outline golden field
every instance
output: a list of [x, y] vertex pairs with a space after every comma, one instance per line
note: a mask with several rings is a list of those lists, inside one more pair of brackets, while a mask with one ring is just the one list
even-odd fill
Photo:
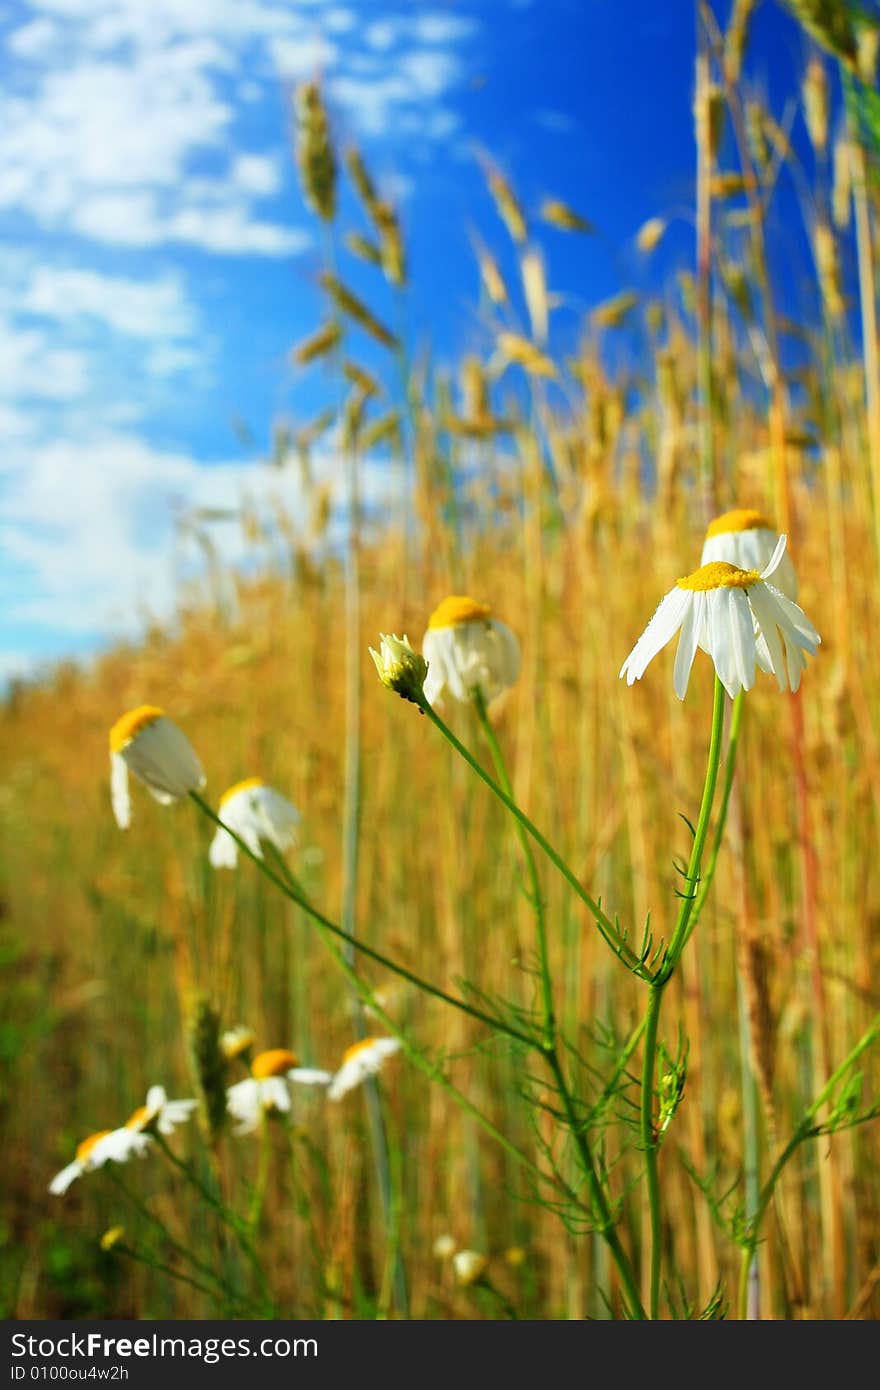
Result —
[[[674, 696], [670, 650], [630, 690], [617, 672], [662, 595], [697, 564], [707, 521], [731, 507], [755, 507], [786, 531], [800, 583], [799, 601], [823, 637], [795, 696], [762, 674], [747, 697], [731, 806], [711, 894], [665, 1001], [659, 1039], [672, 1057], [688, 1039], [684, 1095], [659, 1151], [665, 1261], [662, 1315], [698, 1315], [716, 1291], [733, 1317], [741, 1256], [727, 1220], [747, 1199], [747, 1169], [757, 1161], [763, 1179], [813, 1099], [880, 1009], [880, 875], [878, 871], [880, 438], [874, 353], [852, 336], [876, 290], [877, 194], [855, 187], [854, 215], [869, 218], [848, 318], [817, 271], [822, 322], [781, 322], [769, 268], [773, 226], [742, 187], [728, 197], [698, 122], [699, 266], [657, 295], [587, 313], [577, 354], [553, 357], [540, 330], [548, 293], [532, 249], [543, 238], [551, 287], [553, 232], [535, 222], [500, 253], [523, 277], [481, 297], [487, 348], [445, 375], [400, 355], [399, 419], [377, 447], [382, 410], [347, 376], [347, 408], [331, 444], [350, 483], [370, 449], [385, 448], [395, 510], [363, 521], [356, 564], [328, 542], [328, 500], [315, 485], [310, 524], [262, 531], [243, 507], [250, 573], [192, 587], [172, 629], [10, 692], [0, 713], [2, 912], [3, 1311], [7, 1317], [201, 1317], [213, 1312], [204, 1291], [176, 1279], [178, 1246], [248, 1284], [242, 1252], [176, 1168], [157, 1157], [85, 1175], [60, 1199], [46, 1188], [86, 1133], [123, 1122], [156, 1081], [176, 1097], [200, 1094], [191, 1038], [198, 1008], [254, 1030], [257, 1048], [289, 1047], [306, 1066], [332, 1066], [352, 1040], [351, 993], [311, 921], [246, 863], [219, 873], [206, 860], [213, 827], [189, 803], [160, 807], [135, 783], [131, 829], [114, 825], [108, 791], [107, 730], [125, 709], [161, 705], [197, 747], [213, 806], [228, 785], [257, 774], [292, 798], [303, 818], [289, 863], [313, 902], [336, 923], [351, 906], [357, 937], [453, 995], [532, 1009], [536, 996], [534, 925], [512, 819], [418, 711], [381, 687], [367, 650], [383, 632], [408, 633], [416, 646], [445, 594], [473, 594], [516, 632], [523, 652], [519, 681], [490, 711], [518, 801], [604, 908], [640, 941], [645, 919], [668, 940], [702, 787], [711, 714], [711, 665], [699, 655], [685, 702]], [[383, 1205], [366, 1091], [333, 1105], [311, 1090], [295, 1093], [290, 1125], [268, 1124], [263, 1138], [190, 1126], [170, 1141], [227, 1205], [254, 1215], [250, 1234], [273, 1311], [285, 1317], [580, 1318], [620, 1314], [618, 1277], [599, 1234], [536, 1198], [523, 1162], [569, 1164], [538, 1061], [362, 957], [357, 968], [383, 995], [388, 1014], [512, 1148], [402, 1055], [378, 1079], [392, 1206]], [[875, 1318], [880, 1312], [880, 1154], [876, 1121], [803, 1144], [785, 1168], [759, 1244], [760, 1313], [766, 1318]], [[645, 986], [611, 955], [583, 906], [539, 853], [556, 1009], [576, 1090], [585, 1101], [598, 1096], [645, 1005]], [[636, 1053], [592, 1139], [608, 1179], [620, 1239], [644, 1281], [649, 1260]], [[330, 277], [327, 302], [345, 329], [302, 355], [340, 377], [365, 328]], [[485, 1279], [463, 1284], [434, 1242], [442, 1235], [489, 1258]], [[471, 709], [450, 707], [449, 724], [488, 767], [488, 752]], [[639, 360], [611, 371], [606, 344], [638, 324]], [[860, 1057], [862, 1110], [879, 1094], [880, 1050]], [[748, 254], [734, 264], [729, 214], [747, 210]], [[145, 1263], [99, 1243], [116, 1224]], [[780, 345], [795, 330], [802, 349], [796, 379]], [[748, 308], [736, 297], [737, 273], [758, 288]], [[304, 466], [289, 440], [278, 467]], [[500, 212], [514, 190], [493, 185]], [[833, 239], [856, 234], [827, 220]]]

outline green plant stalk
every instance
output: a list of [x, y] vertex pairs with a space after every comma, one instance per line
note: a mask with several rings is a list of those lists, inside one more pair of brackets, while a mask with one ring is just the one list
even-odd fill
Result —
[[[543, 1033], [545, 1046], [554, 1046], [556, 1039], [556, 1023], [551, 975], [548, 952], [545, 914], [541, 886], [534, 855], [528, 835], [520, 820], [516, 819], [516, 829], [528, 872], [530, 887], [530, 902], [534, 913], [537, 933], [543, 1010]], [[473, 693], [474, 702], [482, 729], [490, 750], [499, 784], [509, 799], [513, 801], [513, 790], [503, 755], [489, 717], [485, 699], [481, 690], [478, 686]]]
[[215, 1281], [219, 1291], [214, 1293], [213, 1297], [217, 1302], [218, 1294], [222, 1294], [228, 1307], [244, 1307], [244, 1300], [224, 1283], [215, 1271], [173, 1237], [163, 1221], [150, 1208], [119, 1176], [109, 1164], [105, 1170], [109, 1178], [138, 1213], [158, 1230], [169, 1247], [182, 1258], [187, 1260], [200, 1274]]
[[608, 1246], [617, 1267], [628, 1298], [632, 1315], [641, 1321], [646, 1315], [630, 1260], [623, 1248], [616, 1230], [607, 1197], [598, 1173], [583, 1127], [578, 1120], [558, 1056], [555, 1048], [544, 1050], [544, 1057], [555, 1080], [561, 1096], [569, 1129], [573, 1136], [580, 1165], [586, 1177], [593, 1206], [599, 1215], [598, 1231]]
[[[747, 1289], [747, 1271], [759, 1243], [761, 1224], [782, 1171], [799, 1146], [806, 1141], [821, 1134], [822, 1130], [814, 1121], [846, 1073], [866, 1050], [880, 1038], [880, 1013], [878, 1013], [858, 1042], [829, 1078], [816, 1098], [804, 1113], [791, 1138], [777, 1158], [763, 1187], [743, 1245], [740, 1285], [740, 1295]], [[747, 1305], [740, 1304], [740, 1316], [743, 1316], [742, 1307]]]
[[674, 933], [664, 961], [653, 982], [664, 985], [671, 976], [678, 962], [687, 939], [700, 879], [700, 867], [711, 815], [720, 761], [726, 691], [716, 673], [715, 678], [712, 724], [706, 774], [701, 804], [686, 879], [685, 892], [683, 896]]
[[654, 1089], [658, 1030], [663, 993], [675, 969], [686, 941], [700, 875], [700, 868], [714, 797], [720, 760], [726, 691], [716, 673], [715, 677], [712, 725], [702, 800], [685, 881], [685, 889], [672, 939], [662, 964], [650, 985], [645, 1033], [640, 1114], [640, 1132], [645, 1161], [651, 1234], [649, 1310], [652, 1321], [659, 1317], [659, 1297], [662, 1266], [662, 1217], [658, 1162], [659, 1140], [654, 1128]]
[[641, 962], [599, 905], [585, 890], [573, 872], [549, 842], [515, 802], [493, 779], [440, 717], [423, 696], [414, 702], [429, 719], [538, 844], [563, 877], [589, 909], [603, 938], [617, 957], [623, 960], [631, 970], [641, 978], [648, 978]]
[[[543, 1000], [544, 1037], [540, 1051], [555, 1080], [565, 1110], [568, 1126], [573, 1136], [580, 1164], [587, 1179], [593, 1208], [599, 1212], [599, 1232], [608, 1245], [622, 1278], [632, 1309], [643, 1313], [631, 1264], [623, 1249], [616, 1231], [607, 1198], [588, 1143], [585, 1125], [579, 1122], [558, 1052], [552, 986], [546, 943], [546, 926], [537, 869], [526, 831], [518, 816], [516, 826], [529, 871], [531, 887], [531, 900], [538, 930]], [[490, 748], [499, 783], [511, 805], [515, 805], [509, 776], [502, 751], [490, 723], [484, 697], [478, 686], [473, 695], [478, 715]]]
[[176, 1155], [158, 1131], [154, 1135], [155, 1142], [169, 1161], [199, 1193], [209, 1206], [236, 1236], [243, 1252], [252, 1266], [266, 1310], [271, 1316], [275, 1316], [274, 1302], [253, 1243], [248, 1225], [234, 1212], [227, 1208], [201, 1179], [190, 1164]]
[[[398, 1028], [394, 1021], [377, 1002], [369, 985], [352, 970], [323, 923], [319, 920], [317, 928], [326, 947], [353, 987], [357, 989], [363, 1002], [368, 1004], [386, 1028], [400, 1040], [408, 1056], [430, 1079], [436, 1083], [508, 1153], [530, 1172], [532, 1176], [544, 1183], [557, 1181], [543, 1172], [475, 1107], [445, 1076], [441, 1069]], [[297, 892], [301, 891], [289, 869], [274, 847], [268, 846], [280, 863], [286, 877]], [[569, 1188], [563, 1186], [564, 1195], [571, 1200], [576, 1200], [575, 1195]], [[537, 1039], [533, 1038], [528, 1042], [531, 1047], [540, 1048]], [[306, 907], [306, 902], [296, 899], [300, 906]]]
[[[742, 973], [737, 971], [737, 989], [743, 1109], [745, 1185], [745, 1215], [747, 1223], [751, 1221], [759, 1200], [760, 1190], [759, 1144], [758, 1139], [760, 1108], [756, 1082], [752, 1071], [747, 1011]], [[750, 1320], [760, 1320], [760, 1286], [757, 1256], [753, 1251], [751, 1258], [743, 1262], [740, 1272], [739, 1315]]]
[[177, 1269], [147, 1253], [139, 1251], [125, 1243], [120, 1241], [113, 1247], [113, 1251], [120, 1255], [124, 1255], [136, 1262], [142, 1264], [198, 1291], [208, 1297], [215, 1306], [221, 1303], [215, 1290]]
[[201, 811], [235, 840], [239, 848], [282, 893], [301, 908], [318, 924], [334, 936], [350, 943], [355, 950], [375, 961], [431, 996], [467, 1014], [476, 1020], [531, 1047], [536, 1045], [536, 1038], [499, 1018], [488, 1014], [447, 993], [360, 940], [349, 935], [312, 905], [299, 888], [293, 888], [241, 839], [239, 835], [224, 822], [199, 793], [192, 791], [188, 794]]
[[258, 1171], [251, 1197], [247, 1219], [247, 1225], [252, 1237], [256, 1235], [265, 1200], [268, 1182], [271, 1151], [271, 1146], [267, 1119], [264, 1114], [260, 1125]]
[[745, 692], [742, 688], [734, 699], [725, 760], [725, 770], [715, 832], [705, 871], [701, 876], [698, 890], [693, 905], [684, 943], [685, 948], [696, 927], [713, 881], [724, 833], [732, 789], [744, 707]]

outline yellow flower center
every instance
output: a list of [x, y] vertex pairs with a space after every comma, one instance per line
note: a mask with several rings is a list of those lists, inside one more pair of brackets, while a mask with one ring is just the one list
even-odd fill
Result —
[[126, 1122], [124, 1128], [137, 1131], [141, 1131], [154, 1116], [154, 1112], [146, 1105], [137, 1108]]
[[429, 629], [446, 627], [473, 622], [488, 618], [491, 612], [489, 606], [479, 603], [467, 596], [452, 595], [443, 600], [431, 615], [428, 625]]
[[164, 709], [149, 705], [141, 705], [129, 711], [118, 719], [111, 728], [109, 735], [110, 751], [117, 754], [134, 739], [143, 729], [164, 716]]
[[746, 589], [761, 581], [761, 575], [756, 570], [744, 570], [725, 561], [713, 561], [701, 567], [691, 574], [677, 579], [677, 587], [693, 591], [706, 591], [724, 587]]
[[745, 531], [752, 529], [761, 529], [776, 530], [771, 521], [758, 511], [751, 509], [734, 509], [717, 517], [709, 524], [706, 534], [707, 539], [714, 537], [721, 534]]
[[251, 1075], [257, 1079], [263, 1079], [283, 1074], [288, 1070], [298, 1065], [298, 1057], [292, 1052], [285, 1049], [270, 1049], [259, 1054], [254, 1058], [251, 1067]]
[[111, 1133], [111, 1130], [103, 1130], [95, 1133], [89, 1136], [78, 1145], [75, 1156], [76, 1160], [83, 1163], [89, 1156], [100, 1141]]
[[343, 1065], [353, 1060], [364, 1052], [373, 1048], [377, 1041], [376, 1037], [368, 1037], [348, 1047], [343, 1054], [342, 1061]]
[[221, 810], [228, 803], [231, 798], [241, 792], [266, 785], [260, 777], [251, 777], [238, 782], [229, 787], [221, 796], [219, 805]]

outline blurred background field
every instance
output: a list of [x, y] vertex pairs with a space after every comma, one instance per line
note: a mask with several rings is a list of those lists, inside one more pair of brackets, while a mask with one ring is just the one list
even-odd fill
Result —
[[[190, 1038], [198, 1001], [211, 1001], [225, 1027], [249, 1025], [260, 1048], [291, 1047], [305, 1065], [332, 1066], [352, 1039], [347, 988], [307, 919], [246, 865], [218, 874], [206, 861], [211, 829], [188, 804], [162, 809], [136, 786], [132, 829], [118, 831], [108, 801], [107, 730], [121, 712], [144, 701], [162, 706], [190, 737], [206, 767], [212, 804], [230, 783], [258, 774], [289, 796], [303, 813], [291, 864], [317, 905], [338, 921], [343, 900], [342, 816], [355, 663], [361, 734], [357, 930], [362, 939], [452, 992], [465, 980], [493, 998], [533, 999], [533, 933], [511, 821], [416, 711], [380, 687], [366, 649], [385, 631], [419, 642], [431, 611], [447, 593], [471, 593], [516, 631], [523, 649], [522, 676], [492, 713], [520, 802], [601, 902], [638, 936], [649, 911], [656, 935], [667, 932], [702, 781], [711, 712], [710, 665], [700, 658], [684, 704], [672, 692], [670, 651], [630, 690], [617, 672], [661, 595], [698, 564], [706, 522], [731, 506], [757, 507], [788, 533], [804, 608], [823, 636], [797, 697], [762, 677], [747, 699], [734, 805], [710, 901], [665, 1006], [662, 1038], [673, 1053], [681, 1026], [691, 1045], [684, 1100], [661, 1152], [671, 1295], [702, 1310], [718, 1285], [733, 1300], [739, 1253], [695, 1181], [740, 1200], [754, 1142], [763, 1175], [809, 1102], [879, 1009], [880, 881], [878, 877], [880, 452], [876, 325], [878, 202], [875, 81], [849, 27], [817, 24], [813, 6], [791, 6], [805, 21], [803, 83], [785, 114], [765, 109], [748, 79], [747, 4], [702, 26], [695, 73], [695, 258], [655, 289], [584, 307], [575, 346], [558, 349], [544, 322], [556, 312], [553, 247], [588, 233], [518, 201], [515, 171], [486, 170], [499, 217], [479, 227], [481, 347], [452, 365], [406, 349], [407, 267], [389, 254], [399, 229], [365, 200], [358, 224], [327, 218], [334, 276], [347, 281], [351, 229], [380, 247], [375, 290], [402, 345], [396, 353], [330, 292], [316, 312], [342, 327], [341, 344], [298, 345], [301, 371], [323, 373], [335, 476], [313, 466], [318, 440], [278, 424], [276, 466], [301, 476], [307, 517], [258, 514], [245, 497], [233, 522], [246, 563], [232, 570], [208, 515], [194, 518], [208, 563], [181, 593], [175, 622], [93, 660], [10, 686], [0, 716], [0, 977], [4, 1183], [0, 1301], [6, 1317], [197, 1317], [209, 1311], [200, 1294], [99, 1247], [108, 1226], [148, 1239], [149, 1225], [102, 1170], [52, 1198], [46, 1185], [86, 1133], [124, 1120], [155, 1081], [175, 1096], [195, 1094]], [[410, 1317], [604, 1318], [616, 1277], [597, 1238], [566, 1231], [554, 1213], [528, 1201], [517, 1165], [439, 1089], [399, 1056], [380, 1078]], [[273, 1128], [267, 1198], [256, 1241], [274, 1295], [287, 1316], [368, 1317], [397, 1312], [363, 1093], [334, 1106], [306, 1090], [295, 1096], [292, 1134]], [[759, 1255], [764, 1317], [875, 1318], [880, 1312], [880, 1153], [876, 1123], [802, 1148], [782, 1180], [784, 1228], [769, 1220]], [[561, 1025], [584, 1057], [583, 1086], [600, 1090], [613, 1048], [644, 1010], [643, 987], [613, 960], [579, 904], [541, 861]], [[518, 1095], [520, 1061], [471, 1022], [406, 989], [366, 962], [363, 975], [387, 989], [387, 1006], [492, 1123], [537, 1159], [541, 1147]], [[216, 1227], [153, 1156], [122, 1176], [183, 1244], [220, 1259]], [[637, 1142], [625, 1096], [605, 1139], [624, 1245], [643, 1263], [648, 1229]], [[777, 285], [776, 195], [794, 181], [816, 261], [810, 293], [793, 295]], [[383, 481], [361, 515], [356, 643], [336, 498], [366, 457]], [[225, 1134], [212, 1159], [222, 1192], [238, 1201], [258, 1179], [259, 1141]], [[491, 1290], [460, 1285], [434, 1243], [443, 1235], [490, 1258]], [[382, 381], [381, 401], [340, 370], [344, 358]], [[477, 721], [460, 709], [450, 719], [463, 741], [480, 750]], [[877, 1095], [880, 1061], [865, 1056], [863, 1095]], [[663, 219], [641, 231], [646, 257], [665, 235]], [[175, 1141], [204, 1160], [196, 1133]]]

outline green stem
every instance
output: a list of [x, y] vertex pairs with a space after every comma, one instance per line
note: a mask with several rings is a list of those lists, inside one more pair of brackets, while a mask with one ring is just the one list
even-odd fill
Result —
[[494, 794], [507, 808], [531, 837], [535, 840], [566, 881], [589, 909], [603, 938], [619, 958], [623, 959], [632, 971], [643, 978], [647, 978], [641, 962], [615, 925], [610, 920], [598, 904], [585, 890], [573, 872], [545, 837], [519, 807], [512, 797], [499, 786], [455, 735], [424, 697], [415, 702], [424, 715], [425, 714]]
[[257, 1254], [254, 1248], [247, 1223], [222, 1203], [200, 1177], [191, 1164], [177, 1156], [157, 1130], [153, 1137], [157, 1145], [171, 1164], [177, 1169], [196, 1190], [211, 1209], [234, 1233], [244, 1253], [251, 1265], [267, 1310], [274, 1316], [274, 1304]]
[[658, 1163], [659, 1141], [654, 1125], [654, 1082], [658, 1028], [664, 986], [655, 984], [650, 987], [646, 1021], [640, 1118], [641, 1140], [645, 1158], [651, 1233], [650, 1288], [649, 1300], [650, 1318], [656, 1321], [659, 1315], [659, 1296], [662, 1259], [662, 1220]]
[[268, 1183], [271, 1148], [268, 1121], [264, 1113], [260, 1126], [258, 1171], [248, 1211], [247, 1226], [252, 1236], [256, 1234], [265, 1199]]
[[724, 715], [725, 689], [716, 673], [715, 679], [713, 713], [707, 769], [701, 805], [685, 882], [685, 889], [675, 929], [663, 964], [655, 977], [655, 983], [665, 984], [671, 976], [677, 964], [689, 934], [689, 926], [696, 901], [702, 855], [707, 835], [719, 768]]
[[734, 699], [725, 762], [725, 771], [715, 833], [705, 871], [702, 875], [692, 910], [684, 944], [686, 946], [698, 922], [714, 877], [725, 827], [734, 778], [735, 766], [743, 714], [745, 691], [741, 689]]
[[[408, 1056], [420, 1070], [449, 1094], [457, 1104], [479, 1124], [509, 1155], [513, 1157], [535, 1177], [545, 1184], [554, 1180], [541, 1170], [515, 1145], [447, 1079], [441, 1068], [437, 1065], [402, 1033], [393, 1020], [377, 1002], [369, 985], [353, 972], [349, 974], [350, 968], [332, 938], [323, 935], [323, 928], [319, 922], [318, 927], [327, 948], [354, 987], [358, 989], [364, 1002], [368, 1004], [389, 1032], [398, 1037]], [[567, 1197], [573, 1200], [574, 1194], [566, 1187], [564, 1191]], [[530, 1046], [537, 1046], [536, 1039], [531, 1039]]]
[[574, 1140], [580, 1164], [587, 1180], [594, 1211], [598, 1213], [598, 1231], [607, 1244], [617, 1267], [628, 1297], [632, 1314], [640, 1320], [646, 1316], [630, 1261], [619, 1240], [607, 1198], [599, 1176], [583, 1126], [579, 1123], [557, 1053], [555, 1048], [544, 1050], [545, 1060], [555, 1079], [565, 1110], [567, 1123]]
[[647, 1026], [647, 1018], [645, 1015], [634, 1029], [623, 1050], [618, 1057], [611, 1076], [604, 1087], [601, 1095], [591, 1108], [587, 1124], [592, 1124], [599, 1116], [607, 1101], [615, 1092], [617, 1088], [617, 1083], [627, 1066]]
[[[701, 861], [707, 835], [719, 768], [725, 705], [725, 690], [716, 673], [715, 679], [712, 724], [703, 794], [685, 882], [685, 889], [672, 939], [661, 966], [651, 984], [646, 1019], [640, 1114], [640, 1135], [645, 1158], [651, 1233], [650, 1282], [650, 1318], [655, 1321], [659, 1315], [659, 1296], [662, 1266], [662, 1218], [658, 1164], [659, 1140], [654, 1127], [654, 1105], [657, 1041], [663, 993], [676, 967], [687, 940], [700, 877]], [[732, 779], [732, 760], [729, 773]]]
[[760, 1228], [776, 1184], [783, 1169], [798, 1147], [809, 1138], [817, 1136], [822, 1130], [815, 1125], [816, 1116], [827, 1102], [842, 1079], [860, 1055], [880, 1037], [880, 1014], [877, 1014], [860, 1040], [832, 1074], [816, 1098], [804, 1113], [792, 1136], [776, 1160], [769, 1176], [762, 1189], [744, 1248], [745, 1253], [754, 1253], [758, 1245]]
[[216, 1291], [190, 1276], [147, 1253], [141, 1252], [123, 1242], [119, 1242], [112, 1247], [114, 1253], [124, 1255], [133, 1260], [159, 1272], [204, 1294], [216, 1306], [219, 1300]]
[[[242, 1307], [242, 1301], [236, 1293], [225, 1284], [217, 1273], [173, 1237], [163, 1221], [150, 1208], [116, 1173], [112, 1165], [108, 1165], [105, 1171], [126, 1199], [143, 1218], [156, 1227], [171, 1250], [182, 1258], [187, 1260], [198, 1272], [217, 1283], [219, 1291], [224, 1297], [227, 1307]], [[217, 1301], [218, 1295], [216, 1291], [212, 1296]]]
[[[556, 1025], [552, 985], [547, 944], [546, 921], [540, 881], [534, 856], [528, 835], [521, 821], [516, 819], [516, 829], [529, 875], [530, 889], [529, 900], [534, 912], [538, 941], [543, 1010], [543, 1030], [545, 1045], [552, 1046], [556, 1041]], [[481, 690], [478, 686], [473, 693], [474, 702], [481, 725], [488, 744], [500, 786], [509, 799], [513, 801], [513, 790], [502, 751], [489, 718], [485, 699]]]
[[298, 887], [292, 887], [290, 882], [271, 869], [264, 859], [253, 851], [234, 830], [227, 825], [197, 791], [191, 791], [189, 795], [203, 813], [235, 840], [239, 848], [275, 886], [329, 933], [349, 944], [357, 951], [398, 975], [424, 992], [461, 1011], [482, 1023], [532, 1047], [536, 1042], [535, 1037], [520, 1030], [503, 1019], [487, 1014], [462, 1000], [454, 997], [363, 942], [351, 936], [312, 905]]

